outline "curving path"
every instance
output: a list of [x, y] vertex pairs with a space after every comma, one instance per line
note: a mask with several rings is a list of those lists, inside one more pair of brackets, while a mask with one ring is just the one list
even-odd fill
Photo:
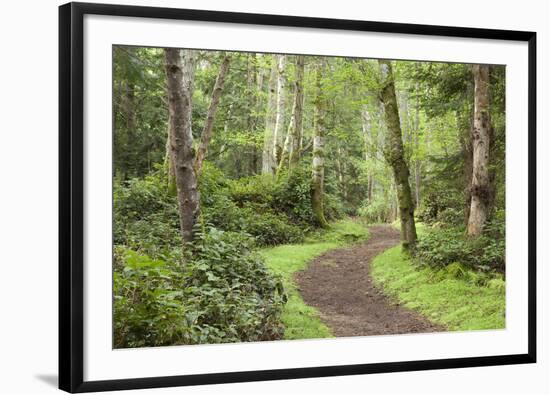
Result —
[[313, 260], [305, 271], [298, 272], [295, 279], [298, 289], [306, 303], [320, 310], [321, 318], [331, 329], [334, 335], [339, 337], [415, 333], [441, 331], [445, 329], [429, 321], [421, 315], [393, 302], [374, 285], [369, 272], [370, 263], [373, 258], [385, 250], [396, 245], [399, 241], [399, 232], [389, 226], [374, 226], [369, 229], [371, 237], [364, 243], [346, 248], [329, 251]]

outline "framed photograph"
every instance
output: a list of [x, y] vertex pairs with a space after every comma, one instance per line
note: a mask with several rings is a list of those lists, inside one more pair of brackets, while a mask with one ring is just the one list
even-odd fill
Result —
[[59, 7], [59, 387], [69, 393], [528, 363], [536, 362], [536, 149], [536, 33], [529, 32], [131, 6], [71, 3]]

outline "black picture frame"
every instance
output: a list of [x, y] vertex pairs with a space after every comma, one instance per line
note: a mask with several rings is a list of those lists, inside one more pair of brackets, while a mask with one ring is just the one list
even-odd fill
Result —
[[[59, 388], [69, 392], [86, 392], [270, 380], [407, 371], [531, 363], [536, 362], [536, 72], [536, 33], [532, 32], [362, 21], [259, 14], [86, 3], [69, 3], [59, 7]], [[521, 354], [398, 362], [237, 372], [123, 379], [100, 381], [84, 381], [83, 320], [84, 315], [83, 294], [84, 277], [83, 268], [84, 198], [83, 191], [84, 179], [83, 154], [84, 150], [83, 121], [83, 57], [84, 43], [83, 20], [85, 14], [152, 18], [294, 27], [299, 27], [468, 38], [528, 42], [528, 233], [528, 353]]]

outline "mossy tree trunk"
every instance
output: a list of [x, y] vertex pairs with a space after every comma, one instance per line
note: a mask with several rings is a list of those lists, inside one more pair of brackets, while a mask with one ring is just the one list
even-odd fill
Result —
[[326, 124], [325, 125], [326, 108], [327, 108], [325, 95], [323, 91], [322, 81], [322, 77], [325, 65], [322, 63], [317, 67], [316, 74], [316, 80], [315, 84], [316, 90], [316, 96], [314, 102], [314, 125], [313, 148], [312, 181], [312, 194], [311, 198], [313, 214], [317, 223], [320, 227], [327, 228], [329, 227], [324, 215], [324, 139]]
[[385, 118], [387, 129], [387, 134], [384, 152], [385, 157], [392, 168], [394, 176], [399, 209], [399, 216], [401, 223], [401, 237], [403, 248], [406, 250], [413, 249], [417, 239], [414, 216], [414, 203], [409, 182], [410, 172], [404, 156], [404, 152], [401, 128], [392, 69], [390, 60], [379, 60], [381, 76], [381, 85], [380, 98], [384, 108]]
[[183, 243], [193, 240], [193, 228], [199, 212], [199, 192], [197, 186], [197, 180], [194, 166], [195, 156], [193, 146], [192, 123], [192, 99], [195, 59], [195, 53], [190, 50], [182, 50], [171, 48], [165, 48], [165, 64], [170, 130], [170, 147], [174, 168], [176, 182], [181, 232]]
[[471, 202], [467, 232], [469, 236], [476, 236], [480, 235], [485, 225], [488, 218], [492, 196], [491, 182], [489, 168], [492, 128], [489, 110], [489, 97], [490, 93], [489, 80], [489, 66], [485, 65], [474, 65], [472, 69], [474, 77], [474, 119], [472, 133], [472, 178], [470, 191], [471, 195]]

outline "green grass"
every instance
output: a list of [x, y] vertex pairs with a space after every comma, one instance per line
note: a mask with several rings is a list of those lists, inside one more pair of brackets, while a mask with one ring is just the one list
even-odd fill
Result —
[[282, 320], [285, 326], [285, 339], [304, 339], [333, 337], [331, 331], [320, 319], [318, 310], [305, 304], [293, 281], [293, 275], [298, 271], [306, 269], [308, 263], [314, 258], [329, 250], [334, 249], [348, 245], [368, 237], [368, 231], [363, 225], [348, 219], [331, 224], [330, 230], [318, 231], [309, 235], [304, 244], [284, 245], [261, 250], [260, 253], [265, 257], [268, 267], [274, 272], [282, 276], [285, 289], [288, 295], [288, 300], [282, 316]]
[[371, 273], [375, 282], [382, 287], [386, 293], [392, 296], [408, 307], [421, 313], [434, 322], [445, 325], [449, 330], [471, 330], [500, 329], [505, 327], [505, 290], [504, 281], [500, 279], [489, 280], [486, 285], [479, 285], [476, 280], [480, 277], [475, 273], [456, 267], [445, 270], [437, 270], [416, 265], [401, 251], [401, 247], [397, 246], [385, 251], [374, 259]]

